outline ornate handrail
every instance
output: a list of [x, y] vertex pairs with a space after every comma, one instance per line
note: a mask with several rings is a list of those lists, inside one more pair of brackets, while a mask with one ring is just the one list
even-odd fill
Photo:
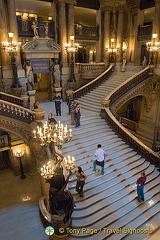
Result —
[[113, 69], [114, 65], [110, 65], [108, 69], [101, 74], [96, 78], [90, 82], [80, 88], [73, 92], [73, 99], [75, 99], [81, 96], [89, 91], [100, 84], [101, 83], [108, 77], [110, 76], [113, 71]]
[[124, 82], [118, 87], [107, 96], [110, 101], [111, 106], [113, 102], [115, 102], [116, 98], [117, 99], [123, 94], [132, 88], [136, 85], [141, 82], [149, 76], [150, 71], [150, 67], [147, 67], [141, 71], [138, 73], [137, 73]]
[[135, 85], [135, 84], [140, 82], [145, 78], [148, 76], [149, 71], [149, 67], [148, 67], [142, 71], [138, 74], [135, 75], [122, 84], [121, 85], [121, 86], [107, 96], [109, 104], [109, 106], [105, 108], [105, 118], [109, 123], [122, 138], [134, 149], [138, 152], [149, 161], [158, 167], [160, 167], [160, 158], [158, 154], [153, 151], [148, 147], [144, 144], [130, 132], [114, 117], [110, 110], [111, 105], [115, 102], [118, 97], [119, 96], [123, 94], [131, 88], [131, 86]]
[[0, 92], [0, 100], [3, 100], [17, 105], [22, 106], [24, 105], [23, 99], [15, 96], [13, 95], [8, 94], [3, 92]]
[[30, 122], [34, 121], [34, 113], [31, 111], [25, 108], [15, 104], [9, 102], [3, 101], [5, 100], [0, 100], [0, 114], [3, 115], [11, 117], [15, 119], [17, 119], [27, 123], [32, 123]]

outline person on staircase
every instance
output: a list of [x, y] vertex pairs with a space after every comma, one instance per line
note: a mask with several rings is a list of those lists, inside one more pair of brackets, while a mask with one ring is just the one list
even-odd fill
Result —
[[58, 113], [61, 117], [61, 104], [62, 100], [61, 95], [60, 97], [58, 93], [56, 93], [56, 96], [54, 96], [53, 100], [55, 103], [56, 114], [58, 117]]
[[98, 143], [97, 148], [95, 152], [95, 157], [98, 158], [94, 161], [93, 166], [93, 170], [96, 171], [96, 165], [101, 166], [101, 174], [104, 175], [104, 162], [106, 154], [106, 153], [102, 147], [102, 146], [103, 145], [99, 144]]
[[80, 197], [83, 197], [83, 188], [85, 184], [85, 180], [87, 177], [86, 173], [85, 175], [81, 167], [78, 166], [75, 172], [76, 173], [77, 181], [76, 186], [76, 190], [79, 194]]
[[71, 101], [70, 111], [71, 119], [71, 125], [75, 125], [75, 117], [76, 107], [76, 103], [73, 101]]
[[79, 104], [77, 103], [75, 111], [76, 127], [76, 128], [80, 126], [80, 122], [81, 112], [80, 113], [81, 108]]
[[140, 203], [141, 200], [144, 201], [144, 185], [146, 181], [147, 177], [146, 179], [145, 171], [142, 171], [141, 173], [141, 177], [137, 179], [137, 195], [138, 195], [137, 199]]

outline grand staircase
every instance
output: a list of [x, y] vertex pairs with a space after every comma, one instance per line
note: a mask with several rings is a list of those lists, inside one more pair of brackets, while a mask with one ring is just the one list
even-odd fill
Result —
[[112, 91], [122, 83], [129, 78], [135, 74], [136, 72], [131, 71], [129, 72], [113, 72], [113, 73], [110, 78], [107, 79], [100, 85], [95, 89], [91, 91], [87, 94], [76, 100], [78, 102], [81, 104], [82, 108], [99, 113], [100, 111], [101, 102], [101, 98], [105, 97]]
[[[104, 97], [121, 83], [135, 73], [124, 72], [126, 73], [113, 73], [111, 77], [98, 87], [84, 96], [76, 100], [81, 104], [82, 108], [81, 126], [78, 128], [73, 128], [73, 139], [63, 147], [62, 154], [66, 156], [71, 154], [75, 156], [76, 162], [76, 166], [81, 166], [87, 176], [86, 183], [84, 187], [84, 197], [81, 199], [75, 191], [76, 179], [74, 174], [70, 180], [69, 189], [74, 197], [76, 206], [72, 218], [72, 229], [78, 229], [66, 239], [73, 240], [81, 238], [94, 240], [101, 239], [117, 240], [124, 239], [139, 240], [144, 239], [148, 236], [150, 232], [155, 230], [158, 226], [160, 221], [160, 186], [159, 188], [160, 179], [159, 172], [156, 167], [148, 162], [124, 142], [99, 115], [100, 107], [100, 98]], [[97, 172], [93, 172], [93, 162], [95, 159], [94, 153], [99, 143], [101, 143], [107, 154], [105, 161], [105, 174], [101, 175], [100, 167]], [[136, 181], [142, 170], [146, 170], [147, 180], [145, 187], [145, 202], [139, 203], [136, 199]], [[136, 234], [134, 229], [140, 229], [141, 234]]]

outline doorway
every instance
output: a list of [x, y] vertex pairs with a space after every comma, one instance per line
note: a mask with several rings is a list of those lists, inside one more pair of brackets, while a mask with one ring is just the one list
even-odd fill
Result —
[[8, 150], [4, 151], [1, 151], [0, 154], [0, 170], [7, 168], [9, 168], [10, 164], [8, 163], [10, 162], [9, 157]]

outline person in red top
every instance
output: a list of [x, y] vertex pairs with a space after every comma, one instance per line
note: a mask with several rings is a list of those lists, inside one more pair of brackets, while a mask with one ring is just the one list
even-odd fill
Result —
[[141, 177], [137, 179], [137, 192], [138, 196], [137, 199], [140, 203], [141, 200], [144, 201], [144, 185], [146, 181], [146, 179], [147, 179], [144, 171], [142, 172], [141, 173]]

